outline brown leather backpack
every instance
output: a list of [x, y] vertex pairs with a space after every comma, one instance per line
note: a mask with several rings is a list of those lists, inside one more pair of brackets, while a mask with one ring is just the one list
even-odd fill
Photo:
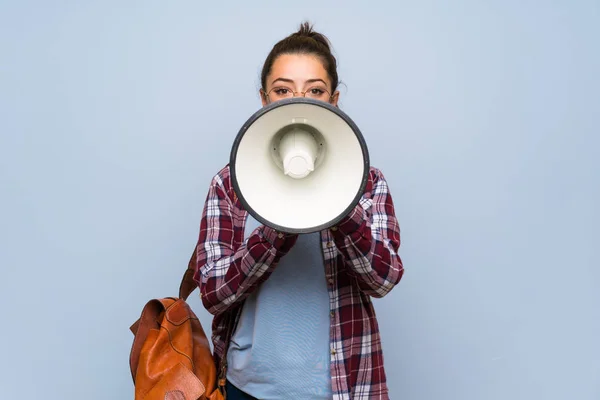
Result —
[[194, 291], [196, 284], [193, 279], [195, 260], [195, 252], [181, 281], [178, 298], [170, 297], [150, 300], [144, 307], [140, 318], [129, 328], [135, 336], [130, 355], [130, 367], [135, 389], [135, 400], [224, 400], [225, 370], [224, 364], [220, 368], [221, 374], [217, 378], [217, 367], [210, 348], [209, 342], [199, 320], [186, 302], [187, 297]]

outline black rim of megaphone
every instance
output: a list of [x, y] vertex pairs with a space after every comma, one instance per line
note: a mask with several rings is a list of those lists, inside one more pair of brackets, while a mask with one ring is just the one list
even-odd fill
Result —
[[[281, 232], [295, 234], [301, 234], [317, 232], [334, 226], [347, 216], [359, 202], [366, 188], [370, 171], [370, 163], [369, 154], [365, 139], [358, 127], [354, 122], [347, 114], [337, 107], [325, 102], [303, 97], [293, 97], [293, 98], [281, 100], [267, 105], [257, 111], [245, 122], [235, 138], [230, 155], [230, 174], [234, 190], [245, 210], [259, 222]], [[291, 104], [308, 104], [322, 107], [336, 114], [346, 122], [351, 128], [355, 134], [360, 144], [363, 155], [364, 163], [363, 175], [359, 189], [353, 200], [350, 204], [340, 215], [328, 222], [317, 226], [301, 229], [295, 229], [278, 225], [262, 217], [248, 204], [241, 191], [237, 180], [236, 167], [236, 157], [238, 148], [243, 137], [248, 129], [263, 115], [277, 108], [289, 105]]]

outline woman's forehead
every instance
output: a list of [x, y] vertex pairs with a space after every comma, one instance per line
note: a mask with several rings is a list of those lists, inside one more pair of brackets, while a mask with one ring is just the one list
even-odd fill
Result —
[[269, 85], [278, 79], [291, 80], [295, 82], [302, 82], [314, 79], [321, 79], [330, 84], [327, 72], [324, 67], [320, 59], [316, 56], [308, 54], [283, 54], [274, 61], [268, 80]]

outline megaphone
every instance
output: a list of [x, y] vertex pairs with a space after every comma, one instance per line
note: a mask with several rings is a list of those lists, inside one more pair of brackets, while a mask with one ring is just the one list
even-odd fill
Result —
[[303, 97], [294, 97], [271, 103], [254, 113], [241, 128], [234, 141], [230, 156], [230, 171], [233, 187], [242, 205], [256, 220], [281, 232], [292, 233], [311, 233], [332, 227], [341, 221], [358, 204], [365, 189], [369, 174], [369, 153], [363, 136], [351, 118], [337, 107], [325, 102]]

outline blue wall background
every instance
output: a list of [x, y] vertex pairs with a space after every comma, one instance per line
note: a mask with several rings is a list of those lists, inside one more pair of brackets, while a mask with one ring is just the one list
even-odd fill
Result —
[[[133, 388], [127, 362], [133, 335], [127, 330], [149, 298], [176, 295], [178, 283], [196, 240], [201, 210], [211, 176], [227, 162], [230, 146], [241, 124], [258, 108], [259, 69], [271, 46], [308, 17], [333, 41], [344, 83], [341, 106], [357, 123], [367, 138], [374, 164], [385, 172], [394, 195], [402, 232], [406, 278], [389, 296], [375, 302], [381, 325], [392, 399], [410, 400], [572, 400], [600, 399], [599, 191], [600, 3], [593, 1], [474, 1], [318, 2], [273, 2], [127, 1], [4, 1], [0, 6], [0, 290], [2, 305], [0, 388], [3, 398], [91, 399], [132, 399]], [[191, 303], [210, 333], [210, 320], [195, 292]]]

